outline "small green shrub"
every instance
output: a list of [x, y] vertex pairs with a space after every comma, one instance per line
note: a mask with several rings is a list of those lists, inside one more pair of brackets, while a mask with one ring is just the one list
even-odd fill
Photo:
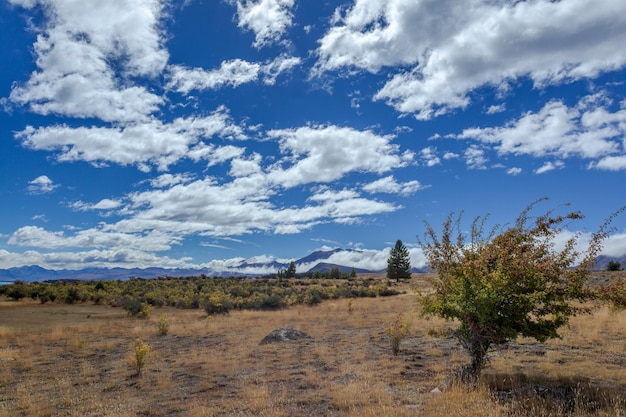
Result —
[[598, 298], [609, 303], [612, 310], [622, 310], [626, 309], [626, 281], [622, 279], [619, 279], [614, 281], [609, 284], [604, 286], [597, 290], [596, 294]]
[[404, 313], [399, 313], [394, 319], [394, 320], [384, 326], [384, 331], [390, 339], [393, 354], [396, 356], [399, 354], [401, 341], [406, 338], [410, 329], [411, 321], [411, 314], [409, 317], [405, 317]]
[[143, 303], [137, 299], [125, 299], [121, 303], [123, 308], [127, 311], [128, 315], [130, 315], [136, 318], [144, 319], [148, 317], [150, 312], [150, 308], [147, 304]]
[[226, 294], [220, 293], [211, 294], [204, 304], [204, 308], [206, 312], [209, 316], [216, 314], [228, 314], [233, 307], [232, 301]]
[[137, 370], [137, 376], [142, 377], [142, 371], [146, 364], [147, 363], [148, 355], [151, 349], [149, 345], [140, 339], [135, 340], [134, 354], [135, 352], [135, 363]]
[[158, 328], [158, 334], [164, 336], [168, 334], [170, 326], [170, 322], [167, 314], [165, 314], [160, 316], [157, 324]]

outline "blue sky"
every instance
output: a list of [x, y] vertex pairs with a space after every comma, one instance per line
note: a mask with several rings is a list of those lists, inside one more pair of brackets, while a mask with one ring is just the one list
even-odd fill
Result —
[[[384, 0], [320, 1], [280, 0], [229, 0], [169, 2], [164, 0], [0, 0], [0, 175], [0, 268], [35, 264], [52, 269], [78, 269], [86, 267], [182, 267], [235, 268], [245, 258], [292, 260], [318, 249], [339, 247], [363, 250], [332, 260], [368, 268], [384, 268], [389, 248], [400, 238], [410, 247], [414, 266], [424, 264], [415, 239], [423, 233], [423, 221], [439, 225], [451, 211], [464, 211], [467, 219], [490, 213], [493, 223], [511, 222], [532, 200], [549, 197], [538, 209], [579, 210], [587, 217], [562, 234], [581, 232], [582, 241], [626, 201], [623, 188], [626, 177], [626, 2], [619, 0], [563, 0]], [[619, 256], [626, 254], [626, 220], [622, 215], [605, 247], [606, 255]]]

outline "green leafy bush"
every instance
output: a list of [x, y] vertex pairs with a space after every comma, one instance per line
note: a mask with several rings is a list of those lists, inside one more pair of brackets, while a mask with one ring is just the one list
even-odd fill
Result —
[[[459, 325], [454, 334], [471, 358], [471, 368], [477, 376], [486, 363], [488, 351], [494, 346], [513, 340], [519, 335], [542, 341], [559, 336], [557, 331], [574, 314], [582, 311], [577, 302], [588, 295], [584, 287], [590, 268], [601, 248], [601, 243], [608, 234], [607, 229], [610, 222], [623, 208], [610, 217], [593, 237], [586, 252], [581, 254], [576, 251], [577, 235], [567, 241], [563, 249], [557, 249], [555, 243], [563, 225], [583, 218], [578, 211], [558, 216], [549, 211], [530, 220], [530, 212], [537, 203], [533, 203], [522, 212], [511, 226], [503, 230], [495, 226], [488, 234], [484, 232], [485, 218], [475, 218], [468, 236], [461, 225], [461, 215], [455, 218], [452, 213], [444, 223], [441, 236], [427, 223], [425, 240], [420, 242], [430, 267], [438, 273], [431, 281], [436, 292], [421, 298], [424, 314], [457, 320]], [[574, 268], [580, 257], [583, 261]]]
[[127, 298], [121, 301], [122, 306], [127, 312], [130, 316], [137, 318], [144, 319], [148, 317], [150, 312], [150, 307], [146, 304], [135, 298]]

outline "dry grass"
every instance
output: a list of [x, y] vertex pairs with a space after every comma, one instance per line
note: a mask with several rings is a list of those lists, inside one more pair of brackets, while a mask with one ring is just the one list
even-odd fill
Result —
[[[576, 317], [563, 332], [563, 338], [543, 344], [524, 339], [495, 354], [479, 388], [473, 390], [453, 389], [442, 394], [430, 393], [452, 369], [468, 360], [452, 339], [430, 336], [450, 326], [447, 322], [414, 318], [409, 336], [402, 342], [399, 356], [393, 357], [383, 326], [399, 314], [417, 308], [415, 297], [406, 295], [386, 298], [347, 300], [327, 301], [315, 307], [300, 306], [274, 312], [239, 312], [209, 318], [199, 310], [155, 309], [148, 321], [129, 318], [123, 310], [106, 306], [38, 304], [27, 302], [0, 302], [0, 417], [9, 416], [331, 416], [563, 416], [626, 416], [626, 356], [626, 313], [613, 312], [598, 306], [591, 315]], [[278, 327], [294, 328], [308, 333], [313, 338], [294, 342], [259, 345], [260, 339]], [[135, 375], [134, 344], [139, 337], [152, 347], [142, 377]], [[158, 317], [166, 313], [171, 324], [168, 335], [158, 335]]]

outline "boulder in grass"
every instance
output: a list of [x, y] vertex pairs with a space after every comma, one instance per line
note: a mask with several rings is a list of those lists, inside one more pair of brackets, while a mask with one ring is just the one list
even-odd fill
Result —
[[293, 341], [307, 339], [311, 339], [311, 336], [301, 331], [293, 329], [278, 328], [270, 333], [261, 340], [260, 345], [271, 343], [280, 342]]

